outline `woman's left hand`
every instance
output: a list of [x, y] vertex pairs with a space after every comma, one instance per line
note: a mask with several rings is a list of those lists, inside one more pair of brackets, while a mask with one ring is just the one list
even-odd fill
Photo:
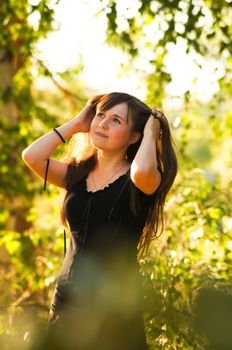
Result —
[[144, 132], [144, 136], [145, 135], [152, 132], [156, 142], [158, 141], [160, 135], [161, 129], [160, 123], [158, 119], [154, 117], [155, 116], [151, 114], [146, 123], [144, 129], [143, 134]]

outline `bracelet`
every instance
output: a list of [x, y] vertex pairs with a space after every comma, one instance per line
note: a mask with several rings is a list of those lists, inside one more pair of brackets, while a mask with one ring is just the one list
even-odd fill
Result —
[[55, 129], [57, 128], [53, 128], [53, 129], [59, 136], [63, 142], [64, 144], [65, 142], [65, 141], [61, 134], [58, 132], [59, 131]]

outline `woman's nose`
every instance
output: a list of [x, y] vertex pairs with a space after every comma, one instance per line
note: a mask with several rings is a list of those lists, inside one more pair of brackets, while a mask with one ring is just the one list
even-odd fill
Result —
[[105, 119], [103, 120], [98, 124], [99, 126], [100, 127], [104, 129], [108, 129], [108, 124], [106, 120]]

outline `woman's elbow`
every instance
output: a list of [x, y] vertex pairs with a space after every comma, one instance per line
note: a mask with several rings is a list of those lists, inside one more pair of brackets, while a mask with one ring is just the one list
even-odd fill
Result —
[[21, 154], [21, 156], [23, 160], [26, 164], [31, 163], [29, 164], [33, 163], [33, 159], [32, 159], [30, 154], [27, 150], [27, 148], [23, 150]]

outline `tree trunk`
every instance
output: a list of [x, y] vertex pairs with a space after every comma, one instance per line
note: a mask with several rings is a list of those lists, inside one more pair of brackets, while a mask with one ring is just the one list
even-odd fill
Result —
[[[16, 103], [12, 95], [13, 87], [13, 82], [14, 76], [16, 72], [16, 68], [13, 63], [13, 59], [7, 50], [0, 50], [0, 95], [3, 96], [3, 101], [0, 105], [0, 120], [4, 119], [8, 121], [10, 126], [19, 123], [19, 118], [20, 112]], [[14, 197], [9, 196], [8, 188], [2, 188], [3, 198], [2, 204], [5, 208], [9, 208], [10, 214], [9, 220], [7, 222], [5, 229], [10, 230], [14, 230], [20, 232], [22, 232], [30, 227], [29, 223], [25, 219], [25, 214], [28, 210], [25, 205], [25, 200], [21, 194], [21, 196], [16, 193]], [[13, 143], [13, 148], [10, 155], [8, 164], [11, 164], [12, 174], [12, 182], [14, 178], [14, 171], [18, 162], [18, 157], [21, 155], [14, 149], [18, 150], [20, 148]], [[10, 147], [12, 148], [12, 141], [9, 136]], [[2, 150], [4, 153], [4, 148], [8, 145], [4, 145]], [[18, 213], [18, 211], [22, 212], [23, 216]]]

